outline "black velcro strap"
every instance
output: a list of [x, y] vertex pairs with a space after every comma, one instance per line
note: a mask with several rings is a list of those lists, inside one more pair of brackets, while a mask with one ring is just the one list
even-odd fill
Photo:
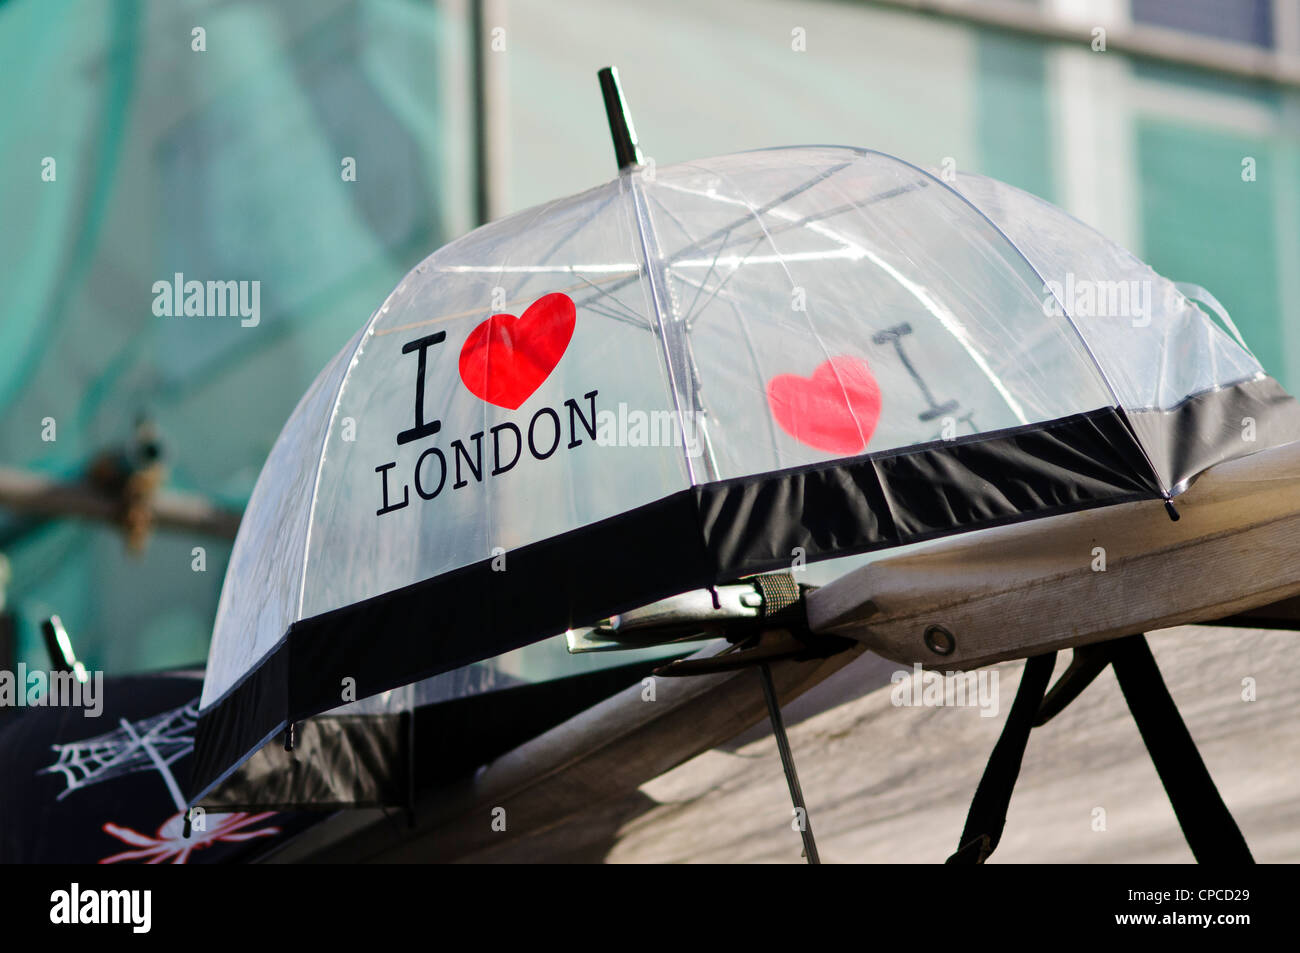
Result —
[[1031, 730], [1038, 713], [1055, 665], [1056, 652], [1029, 658], [1026, 662], [1016, 696], [1001, 735], [990, 757], [970, 807], [958, 849], [946, 862], [952, 864], [982, 864], [996, 847], [1005, 825], [1006, 815]]
[[1114, 641], [1111, 645], [1111, 662], [1125, 698], [1161, 780], [1189, 846], [1198, 863], [1248, 864], [1254, 862], [1244, 838], [1222, 799], [1162, 678], [1144, 635], [1139, 634]]

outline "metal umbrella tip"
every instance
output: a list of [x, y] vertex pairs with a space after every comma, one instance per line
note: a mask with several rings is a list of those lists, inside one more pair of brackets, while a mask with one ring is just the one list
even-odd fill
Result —
[[643, 160], [630, 114], [622, 91], [617, 67], [610, 66], [597, 71], [617, 160], [620, 171], [641, 165]]

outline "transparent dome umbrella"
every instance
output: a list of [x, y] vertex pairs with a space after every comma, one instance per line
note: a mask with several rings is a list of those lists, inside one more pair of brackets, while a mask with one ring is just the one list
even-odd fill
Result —
[[1162, 501], [1176, 518], [1176, 497], [1208, 466], [1300, 437], [1297, 406], [1245, 348], [1170, 282], [1068, 215], [1005, 185], [969, 176], [950, 184], [900, 159], [869, 150], [839, 147], [779, 148], [659, 167], [643, 163], [625, 136], [619, 177], [604, 185], [486, 225], [430, 255], [407, 275], [303, 396], [267, 460], [244, 517], [221, 596], [201, 703], [193, 801], [293, 722], [681, 593], [817, 563], [990, 527], [1140, 500]]

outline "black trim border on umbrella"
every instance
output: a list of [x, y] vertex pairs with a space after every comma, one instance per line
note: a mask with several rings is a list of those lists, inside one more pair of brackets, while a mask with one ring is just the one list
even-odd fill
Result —
[[[358, 699], [457, 668], [682, 592], [726, 583], [747, 575], [790, 567], [797, 555], [809, 562], [868, 552], [965, 532], [1108, 505], [1165, 498], [1162, 480], [1183, 489], [1196, 472], [1181, 473], [1179, 464], [1203, 467], [1241, 453], [1227, 434], [1202, 425], [1255, 415], [1262, 435], [1254, 450], [1300, 439], [1300, 406], [1268, 377], [1197, 395], [1172, 410], [1125, 412], [1109, 407], [1037, 424], [701, 485], [618, 515], [509, 552], [507, 572], [493, 571], [492, 558], [341, 608], [293, 623], [283, 639], [240, 681], [200, 714], [190, 797], [193, 804], [289, 724], [340, 707], [344, 680], [351, 679]], [[1160, 451], [1185, 444], [1189, 428], [1218, 435], [1179, 461]], [[1157, 458], [1148, 458], [1134, 430], [1157, 446]]]

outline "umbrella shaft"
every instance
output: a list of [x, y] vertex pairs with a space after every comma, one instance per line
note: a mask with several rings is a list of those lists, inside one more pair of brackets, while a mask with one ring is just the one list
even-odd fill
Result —
[[768, 711], [794, 808], [800, 821], [800, 830], [808, 864], [820, 864], [811, 825], [811, 822], [802, 793], [780, 710], [779, 704], [769, 666], [762, 663], [759, 670]]

